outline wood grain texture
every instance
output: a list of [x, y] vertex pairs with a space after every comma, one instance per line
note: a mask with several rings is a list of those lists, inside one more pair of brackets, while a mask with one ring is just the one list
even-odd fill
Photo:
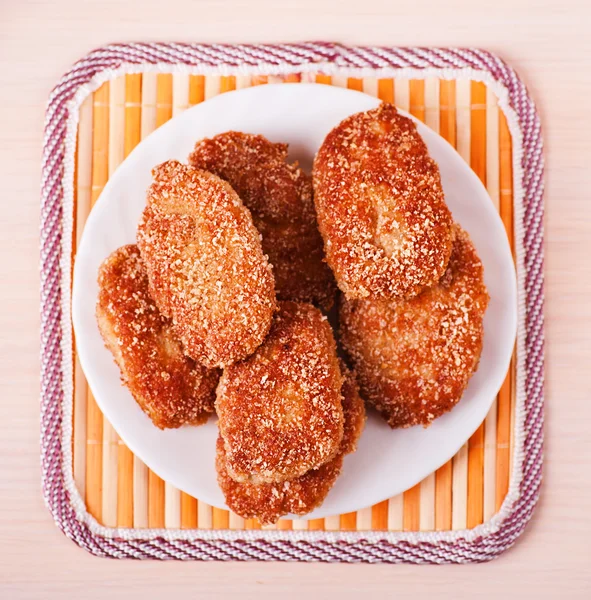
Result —
[[[591, 185], [591, 123], [588, 118], [588, 99], [591, 92], [591, 45], [587, 31], [591, 8], [582, 0], [502, 0], [486, 6], [454, 0], [444, 3], [422, 0], [404, 4], [373, 0], [364, 1], [312, 0], [284, 2], [278, 19], [273, 0], [190, 3], [186, 0], [165, 7], [154, 0], [144, 0], [141, 6], [109, 0], [35, 2], [3, 3], [0, 24], [0, 63], [4, 77], [0, 90], [0, 167], [3, 177], [4, 214], [0, 221], [3, 286], [0, 316], [0, 395], [4, 411], [0, 426], [0, 529], [4, 543], [0, 547], [0, 596], [13, 599], [30, 598], [159, 598], [166, 594], [198, 594], [204, 597], [270, 597], [295, 598], [339, 595], [342, 599], [363, 596], [379, 598], [394, 593], [415, 598], [459, 597], [518, 598], [587, 598], [591, 584], [589, 565], [591, 530], [588, 508], [591, 497], [591, 479], [580, 475], [591, 470], [591, 408], [586, 364], [591, 327], [591, 266], [589, 262], [591, 215], [587, 192]], [[544, 494], [529, 528], [514, 548], [493, 563], [462, 568], [376, 565], [249, 564], [107, 561], [92, 557], [71, 543], [56, 528], [39, 497], [38, 390], [39, 386], [38, 249], [39, 164], [44, 108], [48, 92], [68, 66], [94, 47], [121, 40], [284, 41], [316, 38], [370, 44], [475, 46], [494, 50], [521, 72], [543, 116], [547, 163], [546, 223], [547, 417]], [[498, 426], [509, 425], [512, 417], [499, 407]]]

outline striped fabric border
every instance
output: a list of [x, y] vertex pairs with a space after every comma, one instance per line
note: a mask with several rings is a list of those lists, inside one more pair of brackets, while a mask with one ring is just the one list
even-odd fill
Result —
[[[47, 111], [43, 164], [41, 232], [42, 328], [42, 459], [44, 499], [60, 528], [76, 542], [97, 555], [139, 558], [301, 560], [440, 563], [490, 560], [513, 543], [530, 517], [538, 496], [541, 479], [543, 410], [543, 283], [542, 266], [543, 168], [540, 124], [532, 101], [517, 75], [497, 57], [479, 50], [376, 48], [349, 48], [325, 42], [274, 46], [239, 46], [168, 44], [128, 44], [108, 46], [93, 52], [74, 65], [52, 92]], [[462, 76], [496, 85], [517, 147], [515, 155], [516, 204], [516, 232], [518, 271], [523, 273], [520, 309], [523, 313], [519, 370], [523, 398], [514, 466], [513, 488], [501, 510], [487, 523], [471, 530], [431, 533], [285, 531], [236, 531], [120, 530], [103, 528], [90, 517], [72, 482], [71, 423], [62, 417], [72, 399], [64, 393], [65, 324], [70, 315], [60, 289], [69, 289], [69, 275], [61, 247], [63, 231], [71, 233], [71, 214], [64, 214], [64, 203], [69, 194], [75, 145], [71, 133], [76, 126], [81, 100], [102, 82], [125, 72], [169, 71], [206, 74], [322, 72], [372, 77], [394, 71], [412, 71], [415, 78]]]

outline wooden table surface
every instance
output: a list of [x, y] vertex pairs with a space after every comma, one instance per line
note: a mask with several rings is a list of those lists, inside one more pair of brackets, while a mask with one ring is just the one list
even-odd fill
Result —
[[[486, 597], [591, 598], [591, 355], [591, 120], [589, 116], [591, 91], [591, 8], [587, 0], [498, 0], [494, 3], [426, 0], [399, 3], [391, 0], [235, 0], [119, 2], [115, 0], [0, 0], [0, 171], [1, 175], [0, 258], [1, 270], [0, 329], [0, 598], [154, 598], [177, 591], [200, 597], [266, 597], [279, 592], [284, 597], [384, 597], [388, 594], [424, 599], [440, 591], [447, 597]], [[477, 46], [497, 52], [515, 67], [528, 84], [542, 114], [546, 148], [546, 260], [547, 378], [545, 472], [542, 497], [532, 522], [514, 548], [491, 564], [459, 567], [253, 563], [166, 563], [119, 561], [94, 558], [70, 542], [57, 530], [41, 500], [39, 457], [39, 325], [38, 230], [40, 163], [45, 100], [51, 87], [70, 64], [93, 48], [112, 41], [155, 40], [247, 42], [321, 39], [364, 44]]]

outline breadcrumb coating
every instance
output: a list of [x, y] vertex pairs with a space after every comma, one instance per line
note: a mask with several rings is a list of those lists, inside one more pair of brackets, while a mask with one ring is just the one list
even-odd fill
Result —
[[355, 451], [366, 420], [364, 404], [358, 393], [358, 388], [353, 373], [342, 365], [344, 380], [342, 388], [344, 420], [344, 430], [343, 437], [338, 453], [332, 460], [316, 469], [311, 470], [297, 478], [286, 482], [256, 485], [251, 483], [240, 483], [233, 480], [228, 474], [223, 438], [219, 436], [217, 441], [216, 466], [218, 474], [218, 481], [230, 509], [244, 518], [256, 518], [263, 524], [275, 523], [279, 518], [287, 514], [303, 515], [310, 512], [323, 502], [341, 472], [344, 456]]
[[438, 166], [429, 156], [426, 145], [417, 131], [413, 121], [399, 114], [393, 105], [383, 103], [375, 109], [349, 116], [330, 132], [317, 153], [314, 164], [314, 198], [320, 231], [324, 240], [327, 261], [334, 273], [339, 287], [349, 299], [373, 297], [411, 297], [438, 281], [446, 269], [451, 252], [451, 215], [445, 203]]
[[99, 293], [96, 314], [100, 332], [120, 369], [122, 382], [127, 386], [137, 403], [158, 428], [175, 428], [185, 424], [196, 425], [203, 424], [214, 411], [215, 391], [220, 375], [219, 371], [206, 368], [183, 355], [182, 348], [173, 333], [170, 321], [161, 316], [148, 291], [148, 277], [136, 245], [130, 245], [119, 248], [104, 261], [99, 270]]
[[456, 224], [453, 229], [454, 240], [452, 253], [447, 270], [437, 284], [410, 300], [343, 299], [340, 311], [340, 339], [355, 367], [359, 380], [362, 396], [378, 410], [393, 428], [427, 424], [451, 409], [460, 399], [473, 373], [477, 368], [483, 344], [483, 319], [489, 299], [483, 279], [483, 266], [467, 233]]
[[208, 367], [224, 366], [246, 357], [260, 345], [268, 332], [276, 306], [272, 269], [262, 251], [259, 234], [252, 222], [250, 214], [229, 184], [212, 174], [169, 160], [153, 170], [154, 181], [148, 191], [148, 202], [138, 226], [137, 242], [148, 273], [151, 294], [161, 312], [172, 320], [176, 333], [189, 356]]
[[269, 334], [264, 343], [248, 358], [225, 369], [217, 390], [216, 408], [219, 419], [220, 433], [224, 441], [229, 475], [237, 481], [256, 483], [270, 483], [293, 479], [331, 460], [339, 450], [343, 435], [342, 380], [332, 330], [325, 316], [309, 303], [281, 302], [279, 311], [275, 317]]
[[254, 223], [262, 236], [262, 247], [274, 268], [275, 283], [278, 299], [285, 300], [312, 302], [327, 310], [333, 305], [336, 288], [333, 275], [324, 259], [323, 243], [317, 226], [312, 196], [312, 179], [302, 171], [296, 163], [287, 163], [287, 144], [272, 143], [263, 136], [231, 131], [197, 142], [188, 162], [194, 166], [214, 173], [230, 183], [252, 214]]

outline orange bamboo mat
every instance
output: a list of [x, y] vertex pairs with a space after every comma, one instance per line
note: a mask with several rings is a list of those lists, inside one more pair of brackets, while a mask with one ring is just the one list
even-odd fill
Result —
[[[512, 162], [511, 140], [506, 121], [493, 93], [482, 83], [465, 81], [382, 79], [318, 75], [255, 76], [209, 76], [178, 74], [134, 74], [120, 77], [104, 84], [85, 101], [80, 111], [76, 159], [75, 203], [75, 232], [78, 241], [88, 215], [109, 177], [139, 141], [169, 119], [192, 105], [229, 90], [268, 83], [312, 81], [357, 89], [391, 102], [420, 119], [454, 145], [484, 183], [505, 225], [509, 238], [513, 243]], [[313, 520], [282, 520], [271, 528], [292, 529], [424, 531], [458, 529], [475, 526], [490, 518], [499, 508], [508, 490], [512, 441], [511, 428], [514, 400], [514, 360], [504, 383], [484, 423], [453, 459], [411, 489], [398, 496], [356, 512]], [[255, 529], [260, 527], [257, 522], [210, 506], [178, 490], [154, 474], [124, 445], [100, 411], [86, 383], [77, 358], [75, 357], [73, 463], [74, 479], [90, 513], [105, 526], [228, 529]]]

